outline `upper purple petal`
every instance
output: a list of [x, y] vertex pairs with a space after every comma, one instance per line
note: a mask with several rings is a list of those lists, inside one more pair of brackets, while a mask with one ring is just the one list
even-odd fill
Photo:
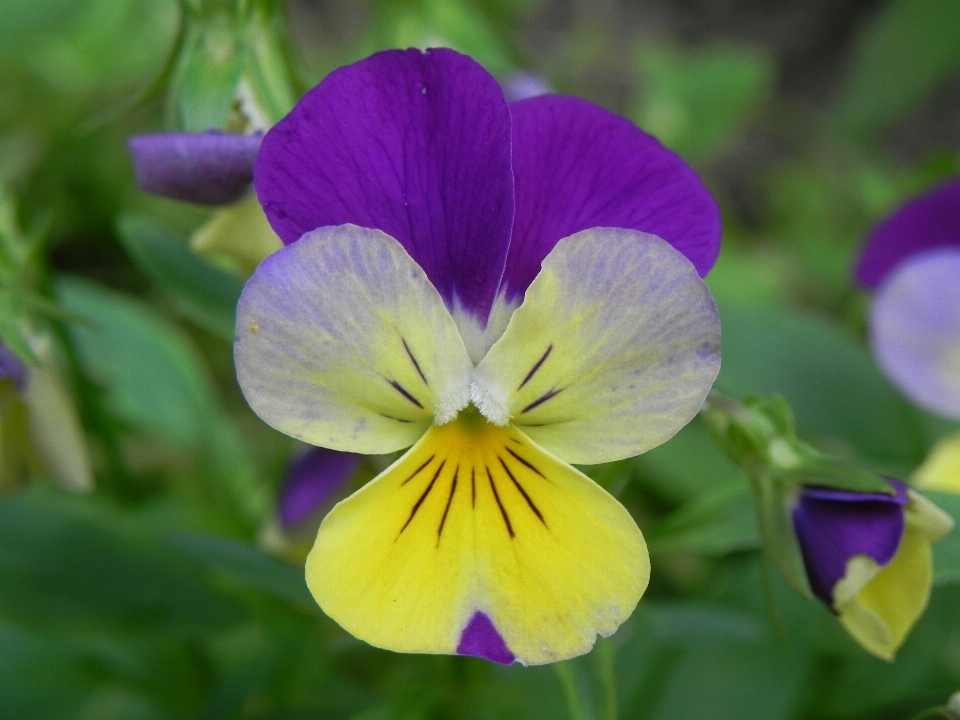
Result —
[[488, 616], [478, 611], [473, 615], [462, 633], [456, 652], [461, 655], [469, 655], [482, 658], [500, 664], [511, 664], [516, 660], [515, 655], [510, 651], [505, 642]]
[[301, 99], [291, 113], [267, 133], [255, 169], [255, 188], [275, 232], [288, 244], [317, 227], [350, 223], [380, 230], [397, 239], [424, 270], [450, 307], [460, 305], [485, 322], [499, 285], [510, 239], [513, 216], [513, 181], [511, 167], [510, 114], [497, 82], [473, 60], [448, 49], [386, 51], [334, 72]]
[[633, 229], [660, 236], [688, 257], [703, 277], [712, 267], [719, 252], [721, 226], [718, 205], [693, 170], [676, 155], [628, 121], [580, 99], [557, 96], [543, 96], [510, 104], [513, 121], [513, 163], [516, 187], [516, 211], [513, 236], [503, 286], [509, 299], [518, 299], [539, 271], [541, 262], [560, 239], [589, 228], [607, 226]]
[[242, 197], [252, 183], [254, 163], [262, 140], [262, 135], [244, 135], [211, 131], [203, 133], [167, 133], [136, 136], [129, 139], [128, 143], [133, 159], [137, 184], [141, 190], [184, 201], [206, 205], [220, 205], [232, 203]]
[[331, 497], [336, 490], [349, 480], [363, 459], [362, 455], [340, 452], [323, 448], [313, 447], [292, 463], [289, 469], [279, 502], [279, 514], [282, 526], [289, 528], [304, 519]]
[[27, 367], [13, 351], [3, 343], [0, 343], [0, 380], [10, 379], [18, 391], [23, 389], [26, 383], [27, 371]]
[[944, 247], [960, 247], [960, 178], [910, 201], [878, 226], [871, 235], [860, 257], [856, 270], [857, 281], [869, 288], [876, 288], [894, 267], [909, 256], [927, 250]]
[[882, 566], [888, 564], [896, 553], [905, 528], [904, 507], [907, 503], [906, 488], [900, 481], [888, 479], [897, 491], [894, 496], [880, 493], [860, 493], [832, 488], [807, 486], [802, 489], [798, 503], [793, 512], [794, 525], [812, 591], [829, 606], [833, 606], [833, 591], [835, 584], [845, 576], [849, 559], [855, 555], [866, 555]]

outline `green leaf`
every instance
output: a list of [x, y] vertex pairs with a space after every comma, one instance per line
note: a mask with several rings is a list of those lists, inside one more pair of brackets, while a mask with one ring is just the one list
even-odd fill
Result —
[[247, 545], [223, 538], [205, 535], [183, 533], [169, 537], [166, 541], [200, 565], [240, 585], [266, 594], [281, 601], [311, 612], [318, 612], [318, 607], [309, 592], [305, 583], [304, 569], [273, 557]]
[[847, 90], [836, 112], [840, 128], [858, 137], [868, 137], [901, 118], [905, 113], [919, 104], [942, 82], [960, 73], [960, 4], [955, 0], [893, 0], [882, 7], [874, 22], [868, 25], [860, 39], [847, 84]]
[[926, 496], [953, 518], [955, 524], [953, 530], [943, 539], [934, 546], [934, 584], [955, 583], [960, 583], [960, 496], [948, 493], [928, 491], [923, 491]]
[[139, 430], [155, 434], [186, 448], [201, 449], [209, 435], [207, 423], [219, 414], [217, 399], [209, 377], [192, 346], [179, 331], [156, 315], [145, 305], [129, 296], [77, 279], [60, 278], [55, 286], [63, 305], [88, 322], [71, 326], [70, 331], [84, 366], [91, 377], [105, 392], [106, 403], [115, 416]]
[[223, 128], [226, 124], [237, 93], [245, 63], [245, 53], [236, 21], [229, 12], [219, 12], [200, 18], [192, 18], [183, 47], [173, 87], [176, 107], [183, 129], [189, 132], [200, 132], [213, 128]]
[[783, 482], [795, 485], [818, 485], [857, 492], [872, 493], [895, 494], [895, 489], [879, 475], [850, 464], [828, 458], [804, 458], [801, 465], [794, 469], [776, 471], [776, 478]]
[[809, 585], [790, 510], [791, 504], [783, 484], [771, 478], [757, 478], [753, 484], [764, 552], [776, 567], [787, 584], [798, 593], [809, 598], [813, 597]]
[[160, 287], [171, 295], [184, 315], [231, 343], [234, 337], [235, 311], [243, 285], [240, 279], [217, 268], [191, 251], [183, 240], [144, 216], [126, 215], [121, 218], [118, 224], [119, 235], [124, 246], [137, 267]]
[[195, 631], [228, 627], [243, 618], [244, 611], [237, 601], [211, 585], [210, 577], [131, 525], [119, 514], [90, 501], [47, 491], [22, 494], [0, 500], [0, 613], [40, 627], [81, 628], [91, 625], [116, 630], [173, 628]]
[[693, 552], [709, 555], [720, 555], [740, 550], [757, 548], [760, 543], [755, 506], [749, 486], [742, 482], [735, 485], [722, 486], [711, 492], [707, 492], [668, 516], [647, 534], [648, 547], [652, 556], [670, 552]]
[[783, 394], [795, 413], [798, 435], [833, 454], [854, 453], [866, 461], [909, 469], [916, 466], [924, 457], [928, 443], [919, 415], [882, 376], [865, 348], [852, 337], [828, 320], [804, 315], [783, 309], [722, 305], [723, 363], [715, 389], [735, 397]]
[[762, 104], [770, 97], [775, 76], [773, 61], [763, 53], [736, 46], [711, 47], [694, 52], [678, 50], [670, 46], [648, 43], [640, 49], [641, 99], [631, 115], [639, 125], [656, 136], [669, 147], [686, 157], [704, 156], [716, 151], [730, 142]]

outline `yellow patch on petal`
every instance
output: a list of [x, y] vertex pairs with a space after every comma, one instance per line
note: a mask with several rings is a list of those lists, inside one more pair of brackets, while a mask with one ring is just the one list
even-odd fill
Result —
[[960, 433], [943, 439], [935, 445], [923, 463], [913, 475], [913, 481], [915, 486], [921, 489], [930, 490], [960, 494]]
[[198, 229], [191, 239], [191, 248], [198, 253], [228, 258], [243, 276], [250, 276], [263, 259], [283, 247], [283, 243], [273, 231], [255, 195], [252, 191], [245, 199], [215, 212], [208, 222]]
[[895, 557], [889, 564], [879, 570], [852, 599], [836, 605], [840, 621], [845, 628], [864, 649], [883, 659], [892, 660], [896, 652], [927, 605], [932, 581], [932, 556], [930, 543], [920, 531], [908, 524]]
[[431, 428], [411, 450], [376, 479], [333, 509], [323, 522], [306, 566], [307, 585], [324, 611], [352, 634], [374, 645], [401, 652], [455, 653], [465, 629], [478, 612], [486, 616], [515, 658], [525, 664], [541, 664], [575, 656], [590, 650], [597, 634], [610, 635], [631, 614], [649, 580], [649, 561], [644, 539], [627, 510], [593, 481], [537, 446], [516, 427], [493, 427], [470, 407], [453, 422]]

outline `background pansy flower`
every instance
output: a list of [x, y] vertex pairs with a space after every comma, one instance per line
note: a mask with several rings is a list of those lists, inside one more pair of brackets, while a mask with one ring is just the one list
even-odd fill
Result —
[[895, 490], [895, 494], [853, 492], [836, 488], [804, 486], [791, 516], [812, 592], [836, 613], [841, 624], [860, 645], [878, 657], [890, 660], [926, 607], [932, 584], [932, 545], [951, 531], [953, 523], [949, 516], [924, 497], [896, 480], [888, 480]]
[[28, 480], [42, 477], [51, 479], [65, 489], [84, 492], [94, 489], [94, 476], [82, 426], [67, 389], [53, 359], [53, 348], [48, 336], [30, 335], [30, 342], [39, 364], [26, 364], [4, 344], [0, 342], [0, 493], [15, 490]]
[[675, 156], [628, 122], [578, 99], [544, 96], [508, 106], [495, 80], [471, 59], [448, 50], [383, 52], [330, 75], [263, 138], [254, 184], [268, 217], [287, 247], [265, 259], [246, 286], [238, 310], [235, 357], [240, 384], [253, 409], [275, 428], [314, 445], [355, 453], [386, 453], [414, 446], [386, 471], [327, 514], [307, 563], [307, 583], [321, 607], [351, 633], [373, 644], [398, 651], [472, 654], [500, 662], [544, 663], [587, 652], [598, 633], [611, 634], [632, 611], [647, 583], [650, 566], [642, 536], [626, 509], [567, 462], [598, 463], [638, 454], [668, 439], [696, 414], [718, 370], [719, 317], [701, 277], [715, 261], [720, 236], [717, 207], [694, 173]]
[[866, 245], [857, 269], [858, 280], [877, 291], [870, 313], [870, 331], [873, 350], [883, 370], [906, 395], [924, 408], [948, 417], [960, 419], [960, 180], [956, 180], [908, 203], [878, 227]]

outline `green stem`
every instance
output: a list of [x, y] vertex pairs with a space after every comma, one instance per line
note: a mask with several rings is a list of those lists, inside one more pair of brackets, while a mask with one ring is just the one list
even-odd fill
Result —
[[573, 667], [570, 661], [555, 663], [554, 668], [560, 682], [567, 704], [571, 720], [587, 720], [583, 702], [576, 679]]
[[618, 706], [615, 667], [615, 657], [612, 643], [605, 639], [599, 639], [595, 649], [599, 672], [604, 694], [604, 720], [618, 720]]

